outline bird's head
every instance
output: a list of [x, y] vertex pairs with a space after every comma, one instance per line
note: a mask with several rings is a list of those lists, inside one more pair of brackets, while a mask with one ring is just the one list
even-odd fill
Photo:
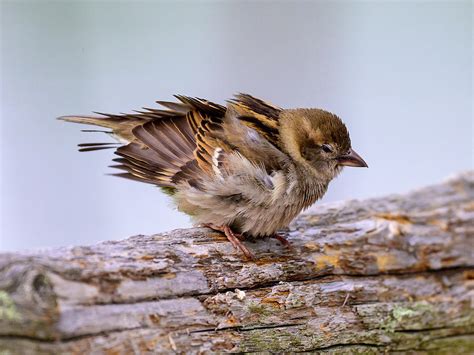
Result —
[[349, 133], [345, 125], [340, 118], [329, 112], [319, 109], [290, 109], [281, 111], [280, 118], [280, 143], [282, 147], [291, 157], [296, 162], [304, 165], [314, 171], [314, 174], [324, 179], [330, 180], [336, 176], [344, 166], [363, 167], [367, 167], [366, 162], [352, 149]]

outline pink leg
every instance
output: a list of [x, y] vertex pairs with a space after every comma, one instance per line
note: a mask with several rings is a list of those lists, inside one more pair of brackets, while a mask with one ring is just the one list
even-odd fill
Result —
[[242, 251], [242, 252], [248, 259], [252, 260], [256, 259], [253, 253], [240, 241], [244, 239], [242, 235], [237, 233], [234, 233], [230, 227], [228, 226], [218, 226], [211, 224], [204, 224], [203, 226], [219, 231], [225, 234], [225, 235], [234, 247], [236, 249]]
[[292, 250], [291, 242], [288, 241], [283, 235], [276, 233], [271, 236], [270, 237], [278, 240], [282, 245], [290, 250]]

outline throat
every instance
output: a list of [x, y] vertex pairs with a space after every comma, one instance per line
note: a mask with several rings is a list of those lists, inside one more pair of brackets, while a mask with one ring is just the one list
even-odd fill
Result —
[[311, 168], [299, 167], [294, 168], [295, 180], [299, 182], [293, 186], [293, 191], [291, 192], [298, 204], [301, 204], [301, 208], [304, 209], [308, 208], [318, 200], [322, 198], [326, 192], [331, 179], [325, 176], [315, 173], [315, 170]]

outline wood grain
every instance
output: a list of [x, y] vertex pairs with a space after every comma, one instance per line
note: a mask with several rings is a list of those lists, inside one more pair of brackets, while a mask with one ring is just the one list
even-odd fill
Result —
[[473, 256], [474, 226], [474, 172], [466, 172], [439, 184], [406, 194], [317, 206], [297, 219], [286, 233], [294, 250], [286, 250], [273, 239], [246, 243], [259, 258], [255, 261], [245, 261], [220, 234], [204, 228], [183, 229], [150, 236], [138, 236], [94, 245], [0, 254], [0, 351], [10, 354], [106, 353], [111, 354], [142, 353], [182, 353], [315, 351], [331, 353], [377, 353], [389, 351], [407, 351], [425, 353], [474, 353], [474, 260]]

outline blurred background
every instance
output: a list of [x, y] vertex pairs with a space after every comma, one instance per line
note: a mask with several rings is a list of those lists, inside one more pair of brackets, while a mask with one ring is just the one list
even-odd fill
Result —
[[472, 1], [309, 1], [305, 2], [249, 1], [2, 1], [1, 8], [0, 234], [0, 250], [16, 250], [65, 245], [88, 244], [140, 234], [148, 234], [191, 225], [187, 217], [174, 210], [169, 200], [153, 186], [107, 176], [113, 151], [78, 153], [76, 143], [99, 141], [103, 138], [79, 131], [87, 127], [56, 121], [56, 117], [68, 114], [87, 114], [93, 111], [118, 113], [153, 105], [155, 100], [171, 100], [174, 93], [202, 97], [222, 103], [235, 92], [247, 92], [283, 107], [320, 107], [337, 113], [349, 127], [354, 147], [368, 162], [370, 169], [347, 169], [332, 183], [324, 201], [369, 197], [402, 192], [439, 181], [456, 172], [473, 168], [473, 126]]

